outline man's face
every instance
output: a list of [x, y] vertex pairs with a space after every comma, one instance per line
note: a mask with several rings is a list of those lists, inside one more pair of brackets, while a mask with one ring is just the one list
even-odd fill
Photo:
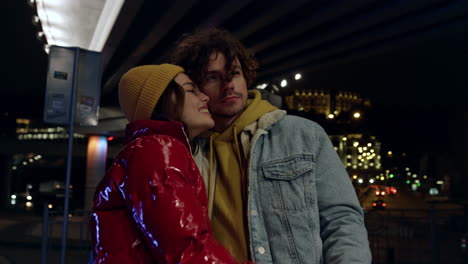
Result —
[[225, 55], [219, 52], [214, 52], [210, 55], [210, 59], [205, 78], [202, 82], [200, 88], [210, 99], [208, 103], [209, 108], [214, 117], [234, 119], [243, 111], [247, 100], [247, 83], [244, 77], [242, 68], [237, 57], [229, 71], [225, 69], [226, 61]]

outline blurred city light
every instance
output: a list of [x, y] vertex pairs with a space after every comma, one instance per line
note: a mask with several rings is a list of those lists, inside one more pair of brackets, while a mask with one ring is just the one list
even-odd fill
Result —
[[429, 189], [429, 193], [431, 196], [435, 196], [439, 194], [439, 192], [437, 188], [433, 187]]
[[287, 80], [283, 79], [280, 84], [281, 87], [286, 87], [287, 85]]

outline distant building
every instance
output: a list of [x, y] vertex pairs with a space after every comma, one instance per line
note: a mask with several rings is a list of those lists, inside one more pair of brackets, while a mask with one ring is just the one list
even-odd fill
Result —
[[303, 90], [296, 89], [292, 95], [284, 97], [288, 109], [303, 112], [308, 112], [313, 111], [317, 114], [323, 115], [328, 119], [335, 119], [342, 115], [349, 113], [355, 118], [359, 119], [362, 113], [358, 112], [359, 108], [363, 110], [370, 107], [370, 101], [359, 96], [357, 93], [340, 91], [341, 92], [332, 92], [328, 90], [314, 89], [301, 89]]

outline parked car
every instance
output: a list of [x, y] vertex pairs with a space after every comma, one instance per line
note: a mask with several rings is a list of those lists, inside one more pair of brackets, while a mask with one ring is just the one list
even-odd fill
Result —
[[372, 204], [372, 207], [375, 209], [385, 209], [387, 205], [384, 200], [380, 199], [377, 199], [379, 200], [375, 200]]

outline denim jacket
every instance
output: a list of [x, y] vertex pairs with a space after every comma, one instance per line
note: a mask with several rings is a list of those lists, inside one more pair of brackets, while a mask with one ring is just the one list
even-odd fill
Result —
[[[248, 203], [247, 207], [251, 254], [255, 263], [264, 264], [276, 263], [281, 264], [318, 263], [372, 263], [363, 213], [348, 175], [325, 131], [315, 122], [299, 117], [287, 115], [281, 109], [266, 114], [251, 126], [246, 127], [241, 135], [243, 148], [249, 161], [249, 170]], [[199, 166], [206, 182], [207, 173], [206, 162], [198, 155], [195, 160]]]

